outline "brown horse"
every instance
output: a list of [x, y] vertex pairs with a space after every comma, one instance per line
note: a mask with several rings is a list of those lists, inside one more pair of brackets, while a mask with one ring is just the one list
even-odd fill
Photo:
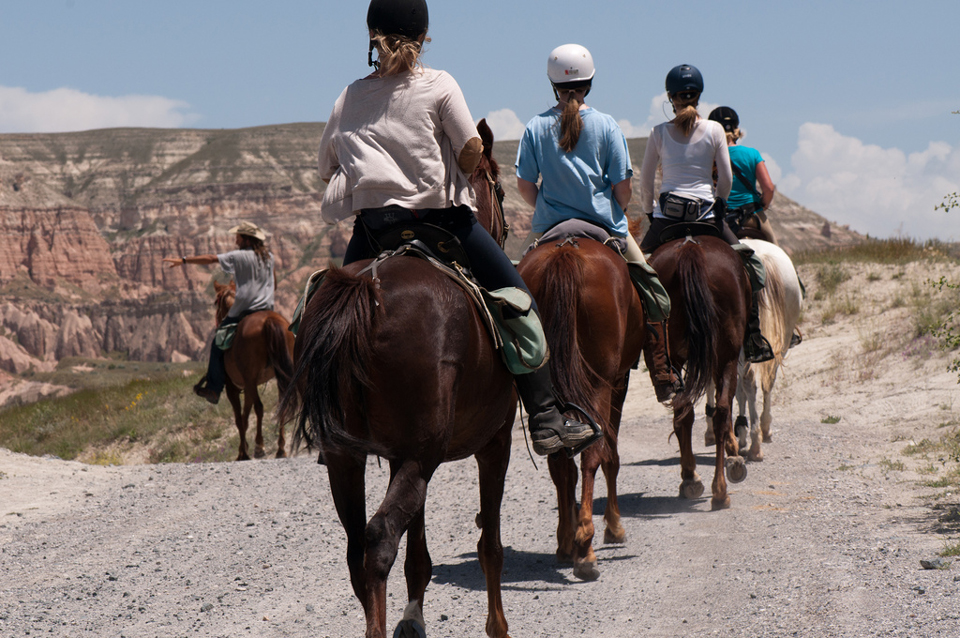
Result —
[[[293, 369], [292, 359], [294, 336], [288, 329], [289, 322], [274, 311], [258, 311], [245, 316], [238, 324], [232, 346], [223, 354], [226, 373], [225, 391], [233, 409], [240, 440], [237, 460], [249, 460], [246, 436], [251, 408], [255, 411], [257, 421], [254, 456], [259, 459], [265, 456], [264, 442], [262, 429], [263, 407], [257, 387], [276, 377], [279, 393], [282, 397], [290, 381]], [[216, 298], [216, 320], [218, 326], [234, 303], [236, 289], [234, 281], [224, 286], [215, 282]], [[276, 458], [286, 457], [285, 447], [284, 422], [278, 422], [278, 444]], [[240, 393], [245, 395], [242, 408], [240, 402]]]
[[[742, 481], [746, 474], [745, 464], [739, 453], [731, 422], [731, 403], [737, 387], [737, 369], [750, 301], [750, 285], [741, 259], [724, 240], [709, 236], [699, 236], [673, 240], [662, 245], [654, 252], [650, 261], [670, 295], [672, 308], [669, 320], [669, 332], [672, 363], [678, 367], [685, 365], [684, 390], [674, 400], [674, 430], [678, 437], [681, 455], [681, 497], [693, 499], [702, 496], [704, 487], [696, 471], [696, 461], [692, 449], [692, 427], [694, 420], [694, 404], [704, 393], [709, 381], [714, 382], [716, 408], [713, 415], [713, 430], [717, 441], [715, 471], [712, 487], [712, 510], [730, 507], [724, 468], [732, 482]], [[725, 461], [725, 452], [730, 458]]]
[[[386, 636], [386, 582], [404, 532], [408, 539], [404, 567], [409, 601], [394, 636], [424, 636], [423, 596], [433, 571], [427, 547], [424, 509], [428, 483], [440, 463], [475, 456], [479, 469], [480, 512], [476, 520], [482, 531], [478, 545], [479, 560], [486, 579], [488, 600], [487, 635], [497, 638], [508, 636], [501, 598], [502, 547], [500, 537], [500, 511], [517, 403], [513, 382], [475, 308], [460, 287], [424, 260], [400, 255], [379, 263], [375, 273], [363, 273], [370, 260], [331, 269], [304, 311], [296, 341], [294, 388], [284, 396], [282, 413], [286, 414], [300, 399], [300, 415], [295, 439], [318, 445], [327, 468], [334, 501], [347, 536], [347, 561], [354, 592], [364, 608], [367, 638]], [[389, 487], [375, 515], [366, 521], [365, 470], [369, 454], [388, 459], [390, 471]], [[490, 167], [488, 155], [473, 176], [478, 189], [490, 189], [483, 169]], [[478, 214], [481, 224], [490, 229], [490, 208], [481, 208]]]
[[518, 269], [537, 301], [551, 353], [549, 365], [559, 394], [594, 415], [604, 434], [603, 440], [585, 450], [581, 456], [582, 489], [579, 511], [576, 496], [577, 470], [575, 461], [564, 454], [553, 454], [547, 459], [558, 497], [557, 559], [563, 562], [573, 562], [575, 577], [592, 581], [600, 575], [593, 547], [593, 495], [597, 469], [602, 466], [607, 486], [604, 543], [622, 543], [626, 535], [620, 521], [616, 484], [619, 469], [618, 434], [631, 366], [639, 359], [646, 334], [644, 316], [639, 297], [632, 283], [624, 259], [610, 248], [593, 239], [577, 238], [541, 244], [522, 258]]

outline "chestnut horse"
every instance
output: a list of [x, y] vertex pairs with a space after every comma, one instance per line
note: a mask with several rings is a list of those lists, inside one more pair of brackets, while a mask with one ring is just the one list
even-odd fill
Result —
[[[425, 260], [399, 255], [380, 262], [375, 272], [363, 272], [370, 259], [331, 269], [305, 308], [296, 340], [294, 388], [283, 397], [283, 414], [301, 404], [295, 440], [318, 445], [326, 466], [335, 505], [347, 537], [347, 560], [353, 589], [365, 612], [367, 638], [382, 638], [386, 635], [387, 581], [403, 533], [408, 537], [404, 568], [409, 600], [394, 636], [424, 636], [423, 597], [433, 569], [427, 547], [424, 508], [429, 480], [440, 463], [475, 456], [479, 470], [480, 511], [476, 520], [482, 532], [476, 549], [486, 581], [488, 602], [487, 635], [497, 638], [508, 636], [501, 598], [502, 548], [500, 536], [500, 512], [517, 402], [512, 379], [475, 307], [461, 288]], [[389, 487], [374, 516], [366, 521], [365, 471], [369, 454], [387, 459], [390, 469]], [[488, 136], [484, 158], [472, 178], [478, 192], [491, 191], [486, 170], [496, 179], [496, 166], [491, 162], [492, 140]], [[487, 204], [477, 212], [481, 226], [491, 228], [490, 200], [477, 198]]]
[[671, 298], [669, 329], [671, 360], [676, 367], [685, 366], [684, 389], [673, 401], [674, 426], [681, 452], [681, 497], [692, 499], [701, 497], [704, 488], [696, 469], [696, 461], [692, 449], [692, 428], [694, 420], [694, 404], [704, 393], [709, 381], [714, 383], [716, 408], [713, 415], [713, 429], [717, 442], [711, 505], [714, 510], [730, 507], [724, 470], [725, 466], [732, 483], [744, 480], [746, 473], [745, 464], [732, 434], [731, 415], [732, 400], [737, 388], [738, 363], [749, 309], [751, 288], [741, 259], [724, 240], [711, 236], [688, 237], [663, 243], [654, 253], [650, 261]]
[[579, 512], [576, 499], [577, 467], [575, 461], [564, 454], [554, 454], [548, 457], [548, 464], [558, 495], [557, 559], [562, 562], [573, 562], [574, 576], [586, 580], [598, 579], [597, 559], [593, 549], [593, 493], [598, 467], [602, 467], [607, 486], [604, 543], [622, 543], [626, 535], [620, 521], [616, 483], [619, 470], [618, 437], [622, 406], [625, 399], [630, 369], [639, 360], [646, 333], [644, 316], [639, 297], [631, 281], [625, 260], [612, 249], [593, 239], [572, 238], [565, 241], [543, 243], [525, 255], [518, 268], [538, 304], [551, 354], [549, 363], [558, 394], [591, 413], [604, 432], [603, 439], [581, 453], [582, 487]]
[[[289, 322], [274, 311], [258, 311], [245, 316], [237, 325], [236, 333], [231, 346], [224, 354], [224, 362], [226, 373], [225, 391], [233, 409], [240, 440], [237, 460], [250, 460], [246, 438], [251, 408], [256, 412], [256, 430], [254, 456], [259, 459], [265, 456], [264, 442], [262, 429], [263, 407], [257, 387], [276, 377], [280, 397], [284, 393], [290, 382], [293, 370], [292, 358], [294, 341], [293, 334], [288, 330]], [[218, 326], [234, 303], [236, 289], [234, 281], [224, 285], [215, 282], [216, 298], [216, 320]], [[285, 447], [284, 422], [278, 422], [278, 443], [276, 458], [286, 457]], [[240, 402], [241, 392], [244, 396], [242, 409]]]
[[[734, 427], [734, 433], [742, 450], [749, 446], [746, 457], [748, 461], [763, 461], [762, 442], [771, 442], [772, 404], [772, 394], [778, 372], [791, 345], [793, 335], [802, 310], [803, 293], [797, 273], [789, 256], [779, 246], [760, 239], [742, 239], [742, 243], [751, 247], [762, 261], [766, 272], [766, 283], [759, 296], [760, 323], [762, 331], [770, 343], [775, 356], [773, 360], [752, 364], [741, 360], [737, 393], [738, 415]], [[710, 446], [714, 443], [712, 430], [705, 433], [705, 443]], [[758, 388], [762, 395], [762, 411], [758, 414], [757, 408]], [[712, 404], [708, 396], [707, 411], [711, 412]]]

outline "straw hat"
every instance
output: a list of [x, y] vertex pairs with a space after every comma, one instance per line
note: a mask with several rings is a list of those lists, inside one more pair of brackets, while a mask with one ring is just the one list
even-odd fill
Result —
[[266, 235], [262, 229], [250, 222], [245, 221], [227, 231], [232, 234], [234, 233], [249, 236], [257, 239], [261, 241], [265, 241]]

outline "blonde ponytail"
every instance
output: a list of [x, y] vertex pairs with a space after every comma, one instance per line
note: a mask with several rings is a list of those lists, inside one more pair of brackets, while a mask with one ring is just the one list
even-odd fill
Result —
[[426, 37], [419, 41], [398, 35], [385, 35], [377, 31], [371, 32], [371, 38], [378, 52], [377, 66], [381, 76], [389, 76], [411, 71], [421, 66], [420, 56], [422, 52], [422, 42], [429, 42], [430, 38]]

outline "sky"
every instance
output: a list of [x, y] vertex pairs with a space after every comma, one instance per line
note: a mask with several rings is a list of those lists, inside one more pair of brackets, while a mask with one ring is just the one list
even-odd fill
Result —
[[[663, 80], [673, 65], [693, 64], [704, 74], [701, 114], [720, 104], [737, 110], [746, 136], [740, 143], [760, 150], [779, 191], [832, 221], [871, 236], [960, 241], [960, 210], [937, 209], [947, 194], [960, 191], [960, 8], [958, 0], [785, 2], [770, 0], [668, 2], [541, 0], [429, 0], [431, 40], [423, 57], [425, 65], [450, 72], [460, 85], [475, 119], [486, 117], [499, 139], [517, 139], [529, 119], [555, 104], [546, 73], [546, 58], [554, 46], [574, 42], [590, 49], [597, 71], [587, 104], [616, 118], [627, 137], [646, 136], [652, 126], [669, 119]], [[339, 93], [350, 82], [367, 74], [366, 0], [0, 0], [0, 133], [72, 131], [127, 126], [208, 128], [214, 129], [326, 120]]]

